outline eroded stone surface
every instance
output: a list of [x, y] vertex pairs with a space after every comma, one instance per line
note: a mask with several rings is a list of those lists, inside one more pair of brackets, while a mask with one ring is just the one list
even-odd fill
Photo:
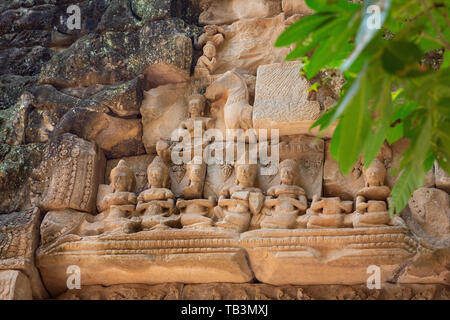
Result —
[[103, 179], [105, 164], [105, 159], [103, 153], [95, 144], [88, 142], [70, 134], [64, 134], [54, 140], [47, 146], [44, 159], [39, 168], [33, 171], [31, 187], [32, 195], [32, 203], [40, 206], [45, 210], [56, 210], [70, 208], [88, 212], [95, 212], [95, 205], [98, 185]]
[[282, 6], [283, 12], [287, 15], [285, 16], [290, 16], [296, 14], [300, 14], [305, 15], [313, 13], [313, 12], [308, 6], [305, 2], [305, 0], [282, 0]]
[[413, 195], [409, 201], [409, 207], [410, 211], [403, 213], [407, 218], [408, 224], [412, 231], [427, 241], [431, 242], [434, 246], [441, 247], [450, 247], [450, 198], [447, 192], [433, 188], [421, 188], [413, 192]]
[[[8, 292], [3, 293], [9, 297], [14, 294], [15, 287], [11, 281], [18, 281], [19, 290], [18, 294], [23, 294], [27, 295], [30, 293], [23, 286], [27, 287], [26, 282], [29, 281], [28, 285], [31, 286], [32, 294], [34, 298], [39, 299], [47, 298], [48, 294], [41, 281], [40, 275], [35, 265], [35, 258], [34, 254], [39, 244], [39, 228], [41, 220], [41, 214], [39, 208], [33, 208], [28, 210], [19, 212], [15, 212], [8, 214], [0, 215], [0, 270], [20, 270], [23, 276], [18, 275], [7, 275], [1, 271], [6, 277], [10, 284]], [[24, 276], [27, 278], [25, 281]]]
[[0, 300], [32, 300], [32, 293], [30, 283], [28, 279], [21, 271], [13, 270], [5, 270], [0, 272]]
[[192, 43], [184, 30], [184, 23], [176, 19], [151, 22], [143, 27], [138, 33], [128, 32], [107, 32], [103, 34], [89, 34], [79, 39], [69, 48], [53, 56], [49, 63], [45, 66], [40, 75], [40, 84], [50, 84], [61, 87], [88, 86], [96, 84], [112, 84], [116, 82], [131, 80], [143, 72], [153, 87], [164, 83], [179, 82], [187, 80], [190, 70], [192, 55]]
[[225, 32], [225, 40], [223, 44], [217, 52], [217, 65], [215, 71], [217, 75], [233, 69], [241, 72], [256, 75], [257, 70], [260, 65], [280, 62], [284, 61], [285, 57], [289, 51], [289, 48], [275, 48], [270, 44], [274, 44], [277, 37], [285, 29], [285, 19], [283, 13], [273, 18], [258, 18], [242, 20], [237, 21], [228, 26], [224, 26]]
[[131, 285], [117, 285], [108, 287], [96, 286], [86, 286], [79, 290], [66, 291], [56, 299], [65, 300], [85, 300], [110, 299], [133, 300], [137, 299], [148, 300], [173, 300], [177, 299], [196, 300], [211, 300], [215, 299], [232, 300], [320, 300], [328, 299], [335, 300], [447, 300], [450, 296], [449, 287], [444, 285], [401, 285], [385, 283], [380, 290], [369, 290], [366, 285], [355, 285], [351, 286], [337, 285], [313, 286], [276, 286], [265, 284], [236, 284], [214, 283], [212, 284], [190, 284], [186, 285], [178, 284], [142, 285], [137, 284]]
[[298, 62], [291, 62], [287, 63], [266, 65], [259, 66], [256, 83], [255, 99], [253, 111], [253, 128], [278, 129], [281, 135], [298, 134], [307, 134], [312, 123], [320, 116], [321, 112], [320, 106], [317, 101], [309, 101], [307, 92], [309, 88], [310, 84], [300, 73]]
[[199, 15], [199, 22], [203, 24], [229, 24], [239, 19], [258, 18], [262, 18], [274, 16], [281, 12], [281, 5], [280, 0], [249, 0], [247, 1], [233, 0], [227, 1], [203, 1], [206, 2], [204, 11]]

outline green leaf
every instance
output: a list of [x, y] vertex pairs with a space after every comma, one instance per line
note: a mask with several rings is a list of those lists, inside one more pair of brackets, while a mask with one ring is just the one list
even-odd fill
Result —
[[331, 37], [321, 43], [314, 53], [311, 59], [307, 69], [305, 69], [307, 78], [310, 79], [316, 75], [320, 70], [330, 65], [334, 61], [336, 60], [336, 56], [340, 56], [342, 57], [341, 53], [342, 51], [346, 52], [348, 48], [349, 44], [349, 40], [351, 39], [355, 29], [352, 24], [348, 21], [343, 21], [342, 24], [343, 28], [332, 32], [336, 32], [336, 37]]
[[369, 98], [368, 94], [369, 88], [369, 78], [365, 75], [361, 80], [361, 84], [360, 89], [353, 99], [352, 99], [341, 118], [340, 123], [343, 128], [340, 133], [339, 143], [338, 158], [339, 168], [343, 174], [347, 174], [357, 161], [358, 160], [363, 149], [364, 143], [370, 130], [372, 122], [373, 122], [368, 105]]
[[421, 187], [423, 184], [425, 174], [424, 169], [425, 165], [424, 165], [431, 143], [431, 118], [427, 116], [417, 128], [416, 132], [417, 134], [415, 139], [412, 139], [407, 151], [403, 154], [403, 158], [400, 165], [402, 171], [400, 176], [392, 191], [392, 202], [393, 206], [389, 209], [392, 214], [394, 212], [399, 213], [405, 207], [414, 190]]
[[392, 190], [392, 198], [391, 205], [389, 209], [391, 215], [395, 213], [399, 213], [406, 205], [415, 189], [419, 188], [423, 184], [424, 178], [424, 173], [421, 167], [414, 163], [410, 163], [409, 165], [404, 168], [393, 189]]
[[339, 145], [341, 141], [340, 135], [341, 137], [342, 126], [340, 122], [336, 127], [334, 131], [332, 139], [330, 143], [330, 152], [334, 159], [338, 159]]
[[386, 138], [389, 144], [391, 144], [403, 137], [403, 123], [399, 123], [393, 127], [390, 127], [387, 132], [387, 136]]
[[321, 24], [325, 23], [334, 19], [332, 13], [318, 13], [311, 15], [307, 16], [300, 19], [288, 27], [278, 38], [275, 43], [275, 47], [280, 47], [287, 46], [291, 44], [302, 40], [308, 37], [310, 33], [318, 28]]
[[376, 127], [375, 131], [368, 135], [367, 140], [364, 145], [364, 165], [366, 169], [368, 168], [371, 163], [375, 158], [386, 138], [387, 133], [391, 120], [392, 114], [391, 87], [392, 80], [388, 77], [385, 77], [381, 83], [378, 83], [378, 85], [375, 89], [379, 89], [379, 95], [373, 110], [380, 112], [378, 116], [379, 120], [375, 123]]
[[441, 66], [441, 68], [445, 68], [450, 67], [450, 51], [445, 51], [444, 53], [443, 62]]
[[286, 60], [293, 60], [306, 54], [316, 48], [321, 41], [325, 39], [329, 38], [330, 32], [336, 32], [336, 30], [340, 30], [345, 28], [346, 24], [346, 20], [340, 19], [329, 19], [319, 26], [317, 30], [314, 32], [309, 33], [307, 37], [303, 37], [297, 43], [296, 47], [290, 52], [286, 58]]
[[388, 73], [396, 75], [400, 77], [415, 76], [421, 74], [419, 66], [420, 59], [423, 57], [423, 54], [419, 47], [415, 44], [411, 42], [405, 41], [391, 41], [388, 46], [386, 46], [381, 57], [384, 70]]

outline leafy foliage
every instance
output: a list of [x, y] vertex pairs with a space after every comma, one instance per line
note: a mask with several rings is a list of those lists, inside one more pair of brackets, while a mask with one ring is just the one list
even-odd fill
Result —
[[[336, 125], [330, 148], [331, 153], [337, 161], [342, 172], [346, 175], [362, 155], [365, 168], [374, 160], [385, 140], [392, 143], [403, 137], [409, 138], [409, 147], [403, 155], [398, 171], [400, 175], [392, 191], [391, 214], [400, 212], [406, 205], [413, 191], [423, 184], [425, 173], [431, 169], [435, 159], [446, 172], [450, 173], [450, 25], [448, 2], [444, 0], [366, 0], [362, 6], [345, 0], [306, 0], [307, 5], [316, 12], [295, 22], [281, 34], [275, 43], [277, 47], [295, 45], [286, 60], [303, 59], [302, 71], [310, 80], [322, 69], [339, 67], [346, 81], [339, 101], [312, 125], [322, 131], [332, 125]], [[425, 53], [438, 49], [445, 50], [443, 63], [437, 71], [424, 62]], [[379, 8], [379, 28], [373, 28], [374, 18], [377, 13], [372, 11], [374, 4]]]

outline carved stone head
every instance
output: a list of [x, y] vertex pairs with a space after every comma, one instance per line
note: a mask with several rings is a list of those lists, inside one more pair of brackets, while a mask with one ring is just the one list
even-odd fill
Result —
[[208, 25], [204, 26], [204, 32], [209, 35], [213, 35], [217, 33], [217, 27], [214, 25]]
[[191, 183], [194, 182], [203, 182], [206, 172], [206, 167], [205, 163], [201, 161], [201, 159], [195, 158], [189, 162], [186, 166], [187, 174]]
[[206, 99], [203, 95], [199, 94], [194, 94], [188, 97], [188, 110], [191, 117], [197, 117], [203, 115], [203, 114], [205, 107]]
[[134, 173], [126, 164], [125, 160], [120, 160], [117, 166], [111, 171], [110, 176], [111, 185], [113, 189], [113, 192], [129, 192], [133, 190], [135, 185], [135, 177]]
[[364, 178], [366, 187], [379, 186], [383, 186], [386, 174], [386, 170], [385, 166], [382, 161], [378, 158], [375, 158], [368, 168], [363, 170]]
[[296, 185], [298, 182], [299, 170], [298, 163], [293, 159], [287, 159], [282, 161], [279, 165], [281, 183], [287, 185]]
[[246, 187], [253, 187], [254, 185], [258, 170], [258, 166], [255, 164], [249, 164], [235, 163], [236, 184], [239, 185]]
[[168, 167], [164, 163], [157, 155], [147, 169], [147, 174], [149, 187], [160, 188], [170, 188], [170, 179]]

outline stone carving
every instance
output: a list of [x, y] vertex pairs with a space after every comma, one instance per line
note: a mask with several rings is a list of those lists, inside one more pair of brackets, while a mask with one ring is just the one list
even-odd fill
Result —
[[117, 166], [120, 160], [125, 160], [127, 165], [134, 173], [136, 181], [135, 188], [131, 191], [138, 193], [142, 192], [143, 190], [147, 189], [148, 180], [146, 171], [148, 166], [152, 161], [155, 155], [151, 154], [142, 155], [122, 158], [123, 159], [115, 159], [107, 160], [106, 165], [105, 178], [104, 183], [108, 185], [110, 184], [110, 174], [112, 170]]
[[142, 139], [147, 153], [154, 153], [157, 142], [161, 140], [170, 141], [172, 133], [178, 128], [180, 123], [188, 117], [188, 107], [186, 103], [186, 99], [191, 91], [189, 84], [185, 83], [179, 83], [160, 86], [144, 92], [144, 97], [140, 111], [142, 115], [143, 133]]
[[196, 49], [201, 49], [206, 43], [210, 42], [217, 48], [224, 42], [225, 38], [224, 33], [225, 35], [225, 33], [224, 29], [218, 26], [214, 25], [206, 25], [204, 28], [204, 33], [201, 34], [198, 39], [194, 44]]
[[216, 47], [212, 41], [208, 41], [203, 48], [203, 54], [198, 60], [194, 70], [194, 78], [201, 78], [210, 76], [214, 71], [217, 63], [216, 54]]
[[267, 65], [261, 65], [258, 69], [256, 84], [255, 99], [253, 111], [253, 122], [254, 128], [275, 129], [279, 130], [280, 135], [305, 134], [310, 134], [309, 128], [314, 121], [320, 116], [321, 112], [320, 106], [317, 101], [309, 101], [307, 92], [310, 84], [300, 73], [298, 62], [289, 62], [285, 63], [278, 63]]
[[206, 1], [204, 10], [199, 17], [199, 22], [202, 24], [228, 24], [240, 19], [248, 19], [260, 17], [269, 17], [280, 13], [281, 9], [280, 0], [249, 0], [245, 1], [237, 0], [229, 0], [227, 1]]
[[402, 214], [412, 232], [413, 232], [435, 247], [440, 247], [444, 248], [450, 246], [450, 197], [446, 191], [434, 188], [420, 188], [414, 192], [409, 201], [409, 211], [405, 210]]
[[443, 190], [447, 192], [450, 192], [450, 178], [448, 174], [440, 167], [439, 166], [437, 162], [435, 162], [435, 167], [434, 165], [435, 171], [435, 179], [436, 187]]
[[[243, 19], [237, 21], [228, 26], [221, 25], [224, 31], [225, 40], [218, 50], [216, 55], [217, 63], [215, 73], [220, 74], [230, 70], [235, 70], [243, 74], [256, 75], [257, 70], [260, 65], [284, 62], [286, 55], [290, 52], [290, 48], [275, 48], [273, 45], [278, 37], [284, 30], [288, 22], [285, 18], [284, 14], [280, 14], [274, 17], [266, 18]], [[245, 5], [248, 1], [235, 1]], [[225, 3], [225, 1], [220, 2]]]
[[296, 185], [298, 182], [298, 165], [296, 161], [292, 159], [288, 159], [281, 162], [279, 166], [281, 181], [281, 185], [272, 186], [267, 192], [267, 196], [264, 202], [265, 210], [263, 210], [264, 216], [260, 224], [261, 228], [270, 228], [287, 229], [296, 228], [298, 213], [304, 214], [307, 207], [307, 202], [304, 189]]
[[110, 188], [111, 192], [103, 196], [98, 203], [98, 208], [101, 214], [97, 216], [94, 222], [86, 221], [81, 225], [78, 234], [83, 235], [95, 235], [107, 232], [118, 232], [129, 233], [134, 232], [139, 228], [140, 222], [139, 218], [135, 217], [130, 219], [131, 215], [135, 212], [137, 200], [135, 193], [131, 191], [135, 188], [135, 178], [134, 173], [126, 164], [122, 159], [115, 168], [111, 171], [110, 178]]
[[105, 158], [102, 151], [93, 143], [81, 139], [71, 134], [63, 134], [50, 142], [45, 151], [45, 156], [39, 168], [34, 170], [31, 179], [31, 193], [32, 203], [41, 207], [45, 210], [59, 210], [69, 208], [94, 213], [95, 207], [98, 184], [103, 181], [103, 176], [105, 168]]
[[305, 2], [305, 0], [282, 0], [282, 6], [283, 12], [287, 15], [285, 16], [290, 16], [296, 14], [300, 14], [305, 15], [312, 14], [313, 12], [308, 6]]
[[[205, 97], [211, 100], [215, 101], [223, 99], [227, 99], [224, 108], [224, 120], [226, 129], [247, 129], [252, 128], [252, 107], [249, 103], [249, 95], [245, 79], [236, 72], [232, 71], [228, 71], [211, 84], [206, 90]], [[213, 101], [212, 105], [212, 109], [218, 106]]]
[[408, 284], [400, 286], [398, 284], [384, 283], [381, 289], [375, 290], [369, 289], [366, 284], [354, 285], [330, 285], [296, 286], [287, 285], [279, 286], [257, 283], [243, 284], [223, 283], [201, 284], [176, 284], [142, 285], [138, 284], [126, 285], [116, 285], [107, 287], [99, 286], [83, 286], [81, 290], [70, 290], [57, 297], [58, 300], [90, 300], [94, 299], [107, 300], [141, 300], [151, 299], [158, 300], [172, 300], [176, 299], [185, 300], [325, 300], [434, 300], [448, 300], [450, 293], [447, 286], [436, 284], [424, 285]]
[[3, 271], [0, 271], [0, 300], [32, 300], [32, 293], [29, 280], [22, 272], [15, 270], [7, 270]]
[[321, 228], [335, 228], [352, 227], [352, 220], [346, 215], [352, 211], [353, 207], [353, 201], [341, 201], [340, 197], [324, 198], [318, 196], [314, 196], [312, 201], [311, 206], [307, 211], [307, 214], [298, 218], [298, 223], [299, 227], [307, 227], [308, 229]]
[[[180, 129], [185, 130], [189, 134], [190, 138], [190, 146], [191, 158], [197, 155], [194, 153], [196, 145], [203, 150], [208, 142], [203, 141], [203, 133], [207, 130], [213, 128], [215, 123], [215, 119], [211, 117], [204, 117], [205, 109], [206, 99], [203, 95], [199, 94], [193, 94], [188, 97], [188, 104], [189, 118], [181, 122]], [[198, 143], [195, 139], [196, 130], [198, 130], [201, 129], [200, 134], [201, 141]]]
[[216, 227], [242, 232], [248, 230], [253, 215], [259, 214], [262, 208], [264, 198], [261, 189], [254, 187], [256, 177], [258, 168], [256, 164], [239, 163], [239, 161], [235, 163], [236, 180], [235, 185], [225, 187], [221, 190], [218, 204], [215, 208], [215, 213], [219, 219], [216, 223]]
[[353, 168], [350, 174], [345, 176], [340, 172], [338, 164], [331, 154], [330, 149], [330, 141], [325, 141], [325, 155], [323, 175], [323, 195], [329, 197], [339, 197], [344, 200], [352, 200], [356, 197], [356, 193], [364, 187], [364, 178], [362, 174], [363, 163], [359, 161]]
[[365, 187], [358, 191], [356, 199], [356, 210], [353, 219], [353, 227], [369, 227], [386, 225], [393, 222], [401, 223], [401, 218], [395, 216], [392, 222], [390, 216], [388, 209], [388, 205], [390, 200], [390, 188], [384, 185], [386, 174], [386, 169], [384, 164], [379, 158], [375, 158], [369, 167], [363, 170], [364, 179], [365, 183]]
[[202, 158], [194, 158], [191, 162], [187, 164], [187, 175], [189, 179], [189, 185], [183, 189], [183, 198], [178, 199], [176, 206], [180, 211], [182, 228], [194, 228], [199, 229], [207, 227], [212, 227], [213, 223], [212, 217], [213, 215], [213, 209], [215, 205], [215, 200], [212, 196], [208, 199], [202, 199], [204, 180], [206, 172], [206, 164], [202, 162]]
[[[31, 286], [33, 298], [38, 299], [43, 299], [49, 296], [41, 281], [40, 275], [35, 265], [35, 251], [39, 244], [39, 227], [41, 219], [41, 214], [39, 208], [32, 208], [24, 211], [0, 215], [0, 274], [6, 275], [3, 270], [16, 270], [21, 272], [25, 277], [17, 275], [7, 275], [7, 279], [0, 277], [0, 283], [7, 280], [12, 285], [6, 285], [4, 293], [0, 284], [0, 300], [3, 292], [4, 297], [7, 298], [15, 294], [14, 284], [9, 281], [18, 281], [22, 283], [26, 286]], [[21, 286], [23, 284], [15, 284]], [[29, 282], [27, 284], [22, 282]]]
[[147, 172], [149, 187], [150, 188], [140, 193], [137, 199], [138, 203], [136, 209], [139, 213], [143, 213], [142, 220], [142, 229], [149, 230], [167, 229], [173, 227], [178, 227], [180, 219], [179, 215], [175, 215], [176, 210], [175, 203], [175, 197], [170, 189], [170, 182], [169, 169], [157, 155], [148, 167]]
[[291, 158], [296, 160], [299, 164], [299, 168], [298, 172], [301, 184], [306, 193], [307, 198], [311, 200], [314, 195], [322, 195], [322, 185], [324, 166], [324, 148], [325, 142], [321, 139], [316, 138], [303, 135], [296, 135], [294, 136], [286, 136], [280, 137], [279, 152], [280, 160], [288, 159]]

